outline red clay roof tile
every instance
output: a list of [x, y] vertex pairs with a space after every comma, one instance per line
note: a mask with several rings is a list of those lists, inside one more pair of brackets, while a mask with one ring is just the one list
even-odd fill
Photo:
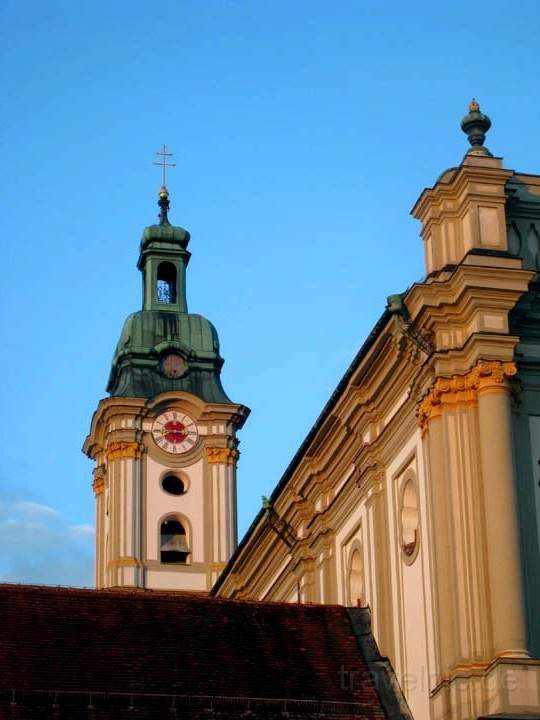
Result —
[[[233, 601], [183, 593], [106, 591], [0, 584], [0, 687], [4, 710], [11, 691], [16, 690], [16, 698], [41, 697], [49, 709], [54, 704], [52, 692], [75, 692], [72, 698], [104, 693], [151, 694], [237, 698], [295, 699], [330, 703], [335, 702], [362, 703], [365, 718], [385, 718], [378, 695], [369, 681], [369, 669], [359, 647], [345, 607]], [[343, 670], [366, 682], [343, 683]], [[241, 713], [230, 714], [230, 708], [219, 716], [239, 717]], [[108, 711], [104, 706], [99, 717], [105, 718]], [[78, 715], [72, 706], [70, 717]], [[144, 717], [153, 716], [149, 708]], [[307, 715], [316, 711], [312, 706]]]

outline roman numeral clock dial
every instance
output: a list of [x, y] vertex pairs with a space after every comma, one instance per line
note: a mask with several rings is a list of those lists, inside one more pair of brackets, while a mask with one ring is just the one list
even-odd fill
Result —
[[196, 444], [198, 437], [198, 431], [195, 422], [188, 416], [182, 413], [175, 411], [169, 411], [158, 416], [153, 422], [151, 432], [153, 438], [156, 444], [164, 451], [173, 454], [181, 454], [187, 452]]

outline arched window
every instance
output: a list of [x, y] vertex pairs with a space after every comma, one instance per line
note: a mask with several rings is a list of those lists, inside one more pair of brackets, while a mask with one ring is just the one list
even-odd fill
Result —
[[406, 557], [411, 558], [414, 554], [416, 550], [418, 542], [419, 518], [417, 490], [413, 479], [410, 478], [406, 480], [402, 490], [401, 517], [402, 551]]
[[160, 532], [160, 551], [162, 563], [177, 563], [184, 564], [187, 562], [189, 551], [185, 529], [181, 522], [175, 517], [169, 517], [162, 522]]
[[355, 548], [350, 555], [349, 564], [348, 586], [349, 594], [349, 602], [350, 606], [362, 606], [365, 604], [364, 597], [364, 573], [362, 553], [361, 548]]
[[176, 282], [176, 268], [171, 262], [163, 262], [158, 266], [157, 273], [157, 285], [156, 289], [157, 299], [159, 303], [172, 304], [176, 302], [177, 293]]

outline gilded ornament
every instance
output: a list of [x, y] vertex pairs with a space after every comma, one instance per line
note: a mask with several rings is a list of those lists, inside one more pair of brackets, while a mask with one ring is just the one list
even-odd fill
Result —
[[97, 465], [93, 471], [93, 475], [94, 479], [92, 486], [93, 491], [96, 496], [104, 492], [106, 479], [106, 468], [102, 463], [101, 465]]
[[97, 496], [103, 493], [105, 488], [105, 481], [104, 477], [97, 477], [94, 481], [92, 485], [93, 493], [94, 491], [95, 496]]
[[108, 569], [123, 567], [129, 567], [142, 568], [143, 566], [140, 560], [134, 557], [130, 556], [126, 556], [114, 560], [110, 560], [107, 565]]
[[140, 458], [145, 447], [141, 444], [136, 442], [113, 442], [106, 448], [106, 456], [109, 461], [126, 458]]
[[423, 432], [427, 431], [430, 420], [441, 415], [444, 406], [476, 406], [479, 392], [489, 390], [508, 391], [508, 379], [517, 374], [517, 368], [514, 362], [488, 361], [481, 360], [471, 371], [464, 375], [457, 375], [450, 378], [437, 378], [434, 385], [420, 403], [418, 410], [418, 421]]
[[206, 448], [207, 455], [207, 459], [210, 464], [234, 464], [239, 456], [238, 451], [230, 448]]

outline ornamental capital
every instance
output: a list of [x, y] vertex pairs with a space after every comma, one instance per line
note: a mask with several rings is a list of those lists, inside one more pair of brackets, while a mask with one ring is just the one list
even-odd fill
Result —
[[109, 461], [126, 458], [140, 458], [144, 451], [144, 445], [136, 442], [111, 442], [106, 450], [106, 456]]
[[239, 457], [239, 453], [236, 449], [219, 447], [217, 448], [208, 447], [206, 450], [208, 463], [213, 464], [234, 464]]
[[423, 433], [427, 431], [430, 420], [441, 415], [445, 406], [476, 406], [478, 399], [478, 395], [483, 391], [497, 391], [506, 392], [510, 390], [508, 380], [517, 374], [517, 368], [515, 362], [490, 361], [481, 360], [466, 375], [456, 375], [449, 378], [437, 378], [431, 389], [420, 402], [418, 409], [418, 420]]
[[109, 461], [114, 460], [119, 460], [123, 458], [140, 458], [144, 451], [144, 445], [136, 442], [111, 442], [105, 451], [105, 455]]
[[103, 464], [99, 464], [101, 465], [96, 465], [96, 466], [92, 472], [95, 481], [106, 478], [106, 466]]
[[471, 371], [471, 375], [475, 378], [477, 389], [482, 390], [488, 388], [497, 388], [501, 387], [508, 388], [507, 380], [517, 374], [517, 368], [515, 362], [485, 361], [479, 361], [476, 367]]
[[95, 496], [97, 496], [103, 493], [105, 488], [106, 480], [106, 468], [104, 464], [101, 464], [96, 466], [92, 472], [94, 479], [92, 486]]
[[95, 479], [92, 484], [92, 489], [96, 497], [100, 495], [104, 492], [105, 486], [105, 479], [104, 477], [100, 477]]

